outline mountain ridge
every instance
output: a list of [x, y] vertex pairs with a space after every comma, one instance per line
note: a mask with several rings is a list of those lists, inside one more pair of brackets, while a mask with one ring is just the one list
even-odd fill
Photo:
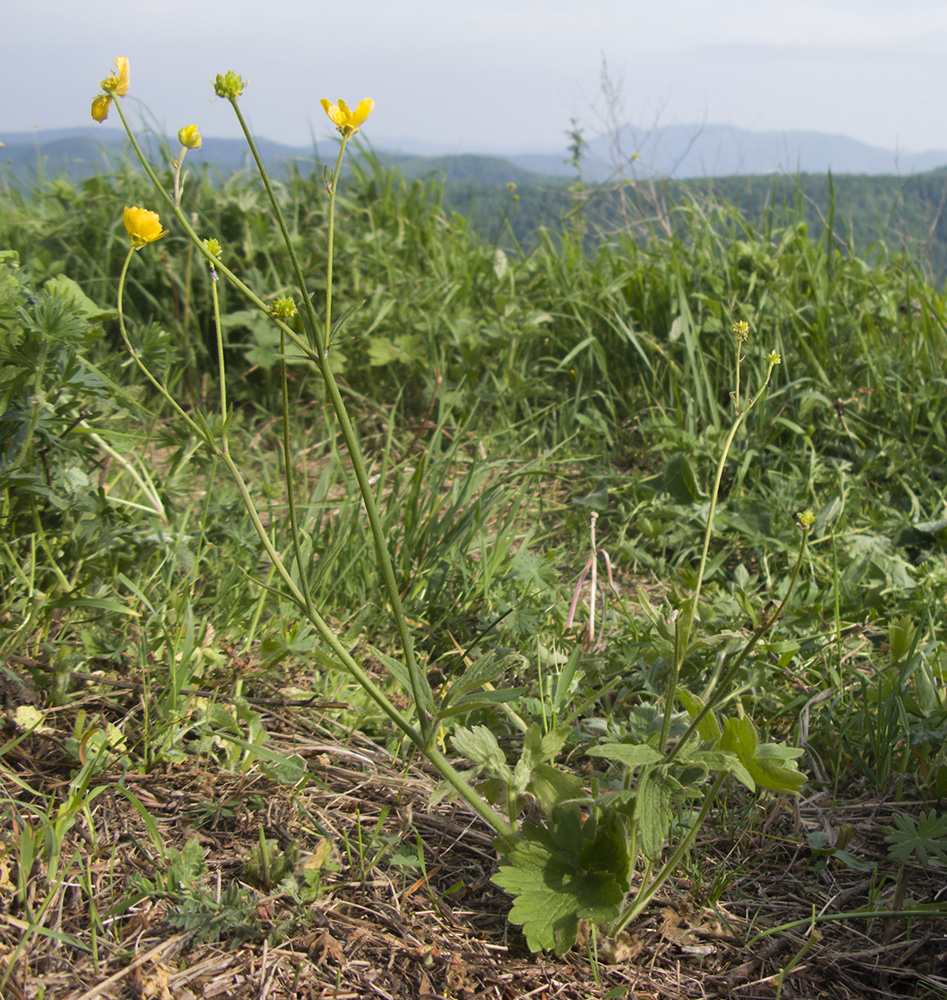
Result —
[[[908, 176], [947, 166], [947, 150], [886, 150], [843, 136], [802, 130], [782, 131], [754, 131], [715, 123], [641, 129], [626, 125], [614, 135], [599, 135], [586, 141], [581, 162], [582, 181], [599, 184], [618, 177], [687, 179], [774, 174], [823, 173]], [[575, 177], [575, 169], [563, 153], [492, 150], [488, 153], [441, 150], [428, 141], [387, 139], [371, 145], [383, 161], [401, 166], [410, 177], [441, 171], [453, 180], [475, 180], [479, 171], [489, 176], [483, 183], [525, 183]], [[91, 127], [43, 130], [6, 134], [0, 156], [19, 178], [37, 168], [37, 151], [47, 172], [67, 171], [73, 177], [87, 175], [125, 156], [128, 141], [122, 129]], [[189, 165], [210, 164], [224, 171], [248, 166], [248, 153], [244, 140], [207, 137], [202, 149], [188, 152]], [[257, 142], [264, 160], [320, 164], [319, 150], [334, 146], [334, 138], [299, 147], [260, 138]], [[164, 140], [151, 132], [144, 141], [154, 153]], [[178, 148], [173, 137], [167, 142], [175, 154]]]

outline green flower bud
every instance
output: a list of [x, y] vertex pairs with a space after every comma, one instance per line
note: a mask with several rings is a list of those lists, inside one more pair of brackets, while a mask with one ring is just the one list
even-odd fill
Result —
[[271, 308], [272, 315], [277, 319], [284, 320], [293, 318], [297, 313], [297, 309], [292, 298], [285, 296], [280, 296], [274, 302]]
[[237, 100], [241, 95], [243, 90], [249, 83], [231, 70], [224, 74], [218, 74], [213, 81], [214, 88], [216, 96], [232, 100]]

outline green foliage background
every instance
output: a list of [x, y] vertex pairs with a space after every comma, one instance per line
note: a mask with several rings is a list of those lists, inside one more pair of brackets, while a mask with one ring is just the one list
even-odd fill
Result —
[[[732, 451], [698, 619], [704, 642], [684, 664], [683, 685], [698, 693], [786, 586], [799, 545], [794, 515], [808, 506], [818, 515], [797, 592], [784, 621], [742, 668], [735, 697], [767, 737], [799, 742], [813, 780], [925, 798], [947, 795], [946, 712], [942, 633], [947, 584], [946, 306], [917, 258], [846, 232], [839, 203], [842, 181], [827, 179], [821, 229], [810, 222], [810, 199], [775, 182], [758, 201], [727, 187], [502, 190], [479, 216], [478, 191], [407, 179], [366, 155], [348, 173], [339, 203], [332, 358], [370, 455], [382, 518], [417, 645], [435, 690], [474, 668], [503, 687], [446, 724], [490, 727], [499, 756], [517, 721], [566, 726], [570, 753], [593, 737], [640, 742], [655, 732], [656, 702], [672, 653], [665, 613], [694, 585], [712, 471], [733, 412], [734, 320], [749, 322], [740, 393], [756, 391], [774, 349], [783, 361]], [[156, 692], [126, 724], [121, 751], [129, 767], [211, 753], [207, 730], [222, 718], [185, 693], [196, 678], [241, 693], [247, 680], [228, 653], [238, 650], [254, 664], [256, 683], [286, 683], [350, 705], [342, 719], [381, 735], [385, 725], [267, 580], [267, 562], [230, 486], [127, 363], [112, 312], [117, 277], [126, 253], [122, 206], [154, 204], [144, 178], [130, 166], [107, 175], [46, 181], [28, 193], [9, 183], [0, 202], [0, 329], [1, 648], [31, 668], [52, 702], [64, 702], [92, 670], [133, 672]], [[351, 643], [385, 658], [393, 643], [355, 488], [314, 380], [288, 355], [306, 557], [314, 570], [314, 602]], [[142, 357], [194, 409], [215, 398], [210, 272], [175, 231], [134, 259], [124, 303]], [[280, 483], [278, 331], [220, 284], [234, 439], [278, 548], [290, 547]], [[200, 234], [220, 240], [226, 265], [268, 298], [292, 294], [273, 221], [257, 184], [241, 173], [224, 178], [191, 176], [184, 197]], [[319, 303], [325, 280], [326, 195], [321, 173], [294, 169], [277, 188], [309, 289]], [[524, 846], [524, 865], [553, 858], [565, 884], [614, 833], [588, 824], [577, 843], [568, 811]], [[580, 651], [569, 602], [590, 547], [590, 514], [615, 582], [595, 611], [600, 630]], [[227, 767], [267, 758], [260, 723], [236, 712]], [[536, 930], [543, 947], [567, 943], [581, 899], [561, 931]], [[757, 733], [733, 721], [731, 743], [754, 743]], [[564, 210], [554, 227], [534, 223], [560, 204]]]

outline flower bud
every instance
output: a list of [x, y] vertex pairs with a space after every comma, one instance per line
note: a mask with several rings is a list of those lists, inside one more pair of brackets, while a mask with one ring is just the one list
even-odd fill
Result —
[[297, 309], [292, 298], [285, 296], [279, 296], [273, 303], [271, 310], [272, 314], [276, 319], [285, 320], [293, 318], [297, 313]]
[[180, 128], [177, 134], [180, 144], [187, 149], [196, 149], [201, 147], [202, 143], [202, 138], [196, 123]]
[[243, 90], [249, 83], [231, 70], [224, 74], [218, 74], [213, 81], [214, 89], [217, 96], [231, 100], [237, 100], [241, 95]]

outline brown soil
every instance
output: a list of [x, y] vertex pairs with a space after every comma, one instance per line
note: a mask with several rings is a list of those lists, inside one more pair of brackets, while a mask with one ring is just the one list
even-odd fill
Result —
[[[223, 771], [206, 756], [140, 773], [110, 765], [91, 784], [107, 786], [64, 836], [60, 866], [64, 884], [50, 888], [43, 857], [33, 866], [25, 902], [17, 897], [19, 835], [38, 826], [35, 809], [53, 813], [66, 798], [78, 761], [65, 749], [79, 705], [47, 714], [48, 732], [15, 741], [11, 723], [0, 765], [4, 793], [0, 875], [0, 974], [8, 973], [0, 994], [7, 999], [247, 998], [251, 1000], [378, 998], [537, 1000], [603, 998], [846, 998], [947, 995], [947, 928], [944, 920], [859, 919], [810, 924], [812, 916], [863, 910], [876, 889], [875, 907], [892, 907], [897, 873], [883, 839], [893, 812], [920, 808], [891, 802], [835, 799], [819, 791], [798, 803], [784, 800], [746, 801], [733, 794], [722, 805], [683, 876], [616, 942], [590, 936], [561, 959], [529, 953], [519, 929], [508, 924], [509, 899], [490, 881], [497, 865], [489, 830], [456, 803], [428, 806], [436, 781], [417, 761], [407, 763], [357, 732], [341, 732], [323, 708], [272, 701], [255, 703], [270, 736], [268, 748], [305, 758], [309, 778], [294, 790], [264, 777], [256, 764], [242, 774]], [[135, 892], [167, 871], [141, 813], [118, 787], [120, 781], [152, 817], [166, 852], [194, 838], [206, 849], [206, 869], [192, 890], [204, 900], [205, 913], [185, 920], [173, 895], [138, 898]], [[262, 832], [301, 868], [326, 839], [335, 848], [322, 866], [322, 895], [303, 904], [279, 886], [251, 877], [250, 861]], [[815, 830], [834, 832], [846, 822], [854, 827], [850, 851], [879, 865], [875, 876], [811, 854], [804, 835]], [[907, 865], [903, 900], [943, 904], [947, 891], [942, 868]], [[212, 927], [212, 910], [231, 887], [241, 891], [244, 909]], [[93, 693], [81, 699], [89, 721], [113, 714], [115, 699]], [[716, 874], [736, 876], [712, 907], [705, 899]], [[424, 867], [399, 867], [397, 854], [417, 855], [421, 841]], [[746, 945], [757, 933], [799, 920], [804, 922]]]

